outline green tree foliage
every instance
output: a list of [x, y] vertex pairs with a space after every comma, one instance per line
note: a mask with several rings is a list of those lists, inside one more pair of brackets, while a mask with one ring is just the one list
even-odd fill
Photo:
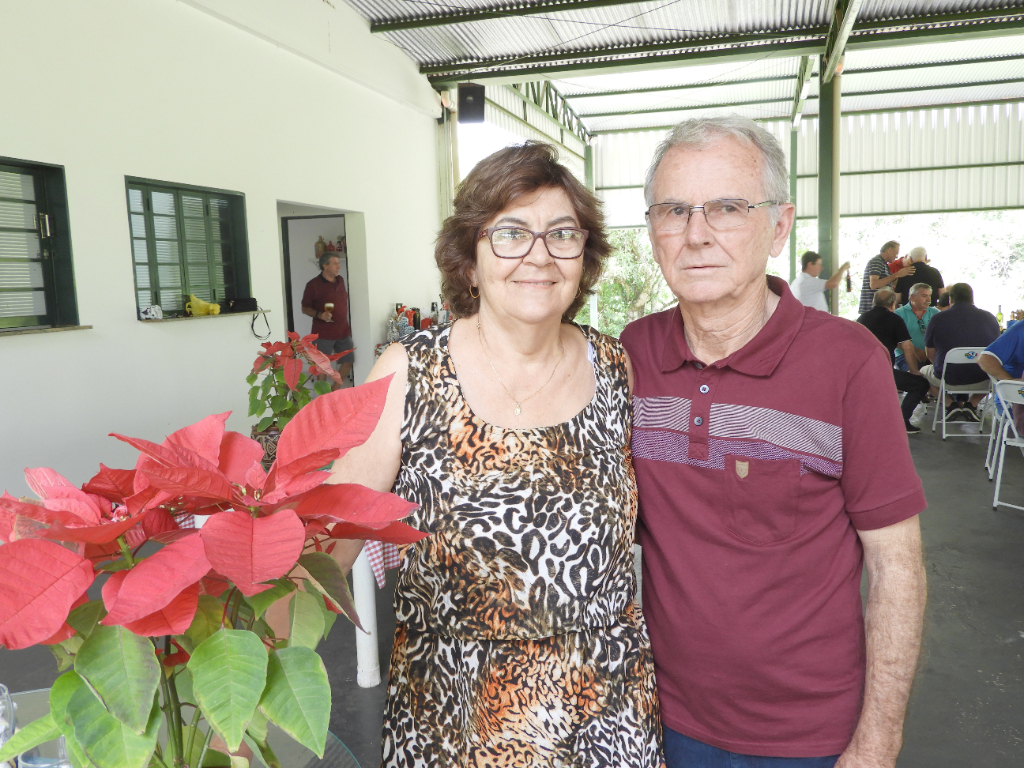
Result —
[[[664, 280], [660, 268], [652, 256], [651, 246], [646, 230], [641, 228], [612, 230], [609, 237], [614, 250], [607, 260], [601, 279], [595, 289], [598, 297], [599, 318], [596, 326], [603, 332], [617, 337], [628, 323], [646, 315], [663, 310], [673, 305], [676, 300]], [[576, 321], [592, 325], [589, 313], [589, 305], [585, 305]]]

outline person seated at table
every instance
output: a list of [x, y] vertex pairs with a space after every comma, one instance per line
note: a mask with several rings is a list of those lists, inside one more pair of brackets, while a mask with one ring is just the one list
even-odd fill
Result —
[[906, 392], [901, 404], [901, 409], [907, 434], [917, 434], [921, 429], [909, 421], [917, 406], [928, 392], [929, 384], [920, 374], [910, 335], [904, 321], [895, 314], [896, 293], [891, 288], [882, 288], [875, 293], [873, 300], [874, 305], [871, 311], [861, 314], [857, 321], [870, 330], [886, 349], [892, 361], [894, 361], [894, 350], [900, 348], [904, 353], [909, 368], [908, 372], [893, 368], [893, 375], [897, 390]]
[[358, 482], [419, 504], [406, 522], [432, 535], [408, 547], [399, 569], [395, 597], [396, 627], [383, 724], [383, 766], [547, 766], [656, 768], [662, 763], [660, 718], [648, 632], [637, 603], [633, 548], [638, 496], [630, 460], [630, 361], [618, 340], [571, 322], [594, 288], [609, 250], [599, 201], [558, 160], [551, 145], [530, 142], [501, 150], [480, 162], [462, 182], [435, 246], [443, 293], [457, 319], [453, 325], [417, 332], [388, 347], [371, 370], [369, 381], [392, 376], [383, 413], [370, 439], [334, 464], [333, 482]]
[[[973, 289], [966, 283], [956, 283], [947, 292], [951, 305], [949, 309], [931, 318], [926, 329], [925, 342], [926, 353], [932, 364], [922, 367], [921, 372], [935, 388], [940, 386], [946, 353], [952, 349], [962, 347], [986, 347], [1000, 335], [999, 325], [994, 315], [974, 305]], [[977, 423], [981, 419], [976, 409], [984, 394], [972, 394], [969, 400], [956, 400], [952, 395], [946, 394], [946, 421], [962, 420]], [[954, 364], [945, 375], [947, 394], [951, 387], [975, 385], [986, 381], [987, 377], [977, 364]]]
[[[932, 306], [932, 287], [926, 283], [915, 283], [909, 290], [909, 302], [896, 309], [895, 314], [903, 320], [908, 330], [913, 347], [913, 351], [919, 367], [928, 363], [924, 340], [927, 326], [932, 317], [938, 314], [939, 310]], [[904, 356], [902, 348], [898, 348], [896, 352], [896, 358], [895, 367], [904, 371], [909, 371], [907, 360]]]
[[[979, 358], [979, 367], [987, 374], [997, 380], [1024, 380], [1024, 322], [1017, 321], [986, 348]], [[1012, 413], [1018, 433], [1024, 436], [1024, 406], [1014, 404]]]
[[790, 287], [794, 295], [803, 305], [829, 313], [829, 308], [824, 295], [824, 291], [836, 289], [840, 284], [843, 276], [850, 266], [849, 262], [843, 263], [827, 281], [821, 278], [822, 264], [820, 255], [812, 251], [807, 251], [801, 256], [802, 271], [794, 279]]
[[941, 312], [947, 310], [950, 306], [950, 299], [948, 291], [939, 296], [935, 303], [935, 307]]

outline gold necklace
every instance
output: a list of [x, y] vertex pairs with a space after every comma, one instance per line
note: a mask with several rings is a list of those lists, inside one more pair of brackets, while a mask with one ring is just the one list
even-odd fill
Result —
[[523, 403], [531, 399], [542, 391], [552, 380], [556, 371], [564, 356], [564, 349], [560, 336], [559, 343], [560, 355], [547, 381], [539, 388], [531, 394], [520, 401], [517, 400], [506, 386], [497, 372], [492, 363], [487, 352], [480, 323], [479, 316], [476, 324], [477, 328], [482, 350], [489, 365], [496, 378], [506, 393], [515, 404], [514, 414], [518, 417], [521, 413]]

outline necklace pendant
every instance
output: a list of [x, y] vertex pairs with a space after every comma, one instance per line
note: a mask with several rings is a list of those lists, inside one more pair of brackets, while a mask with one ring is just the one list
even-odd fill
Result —
[[521, 413], [521, 405], [517, 402], [514, 413], [518, 417]]

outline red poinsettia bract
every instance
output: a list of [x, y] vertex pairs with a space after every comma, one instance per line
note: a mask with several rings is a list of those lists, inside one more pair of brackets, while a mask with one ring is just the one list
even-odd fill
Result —
[[[350, 484], [328, 485], [324, 468], [369, 437], [382, 411], [390, 378], [316, 397], [289, 422], [280, 435], [276, 460], [267, 473], [262, 468], [263, 449], [256, 441], [225, 429], [227, 413], [208, 417], [167, 437], [161, 444], [114, 434], [140, 451], [139, 460], [131, 471], [104, 467], [80, 489], [51, 469], [26, 469], [26, 479], [39, 500], [0, 496], [0, 627], [0, 645], [13, 649], [66, 639], [73, 631], [65, 622], [97, 576], [108, 574], [102, 588], [105, 625], [119, 625], [143, 636], [180, 635], [193, 622], [200, 592], [218, 594], [231, 587], [250, 597], [270, 588], [270, 582], [290, 574], [306, 547], [328, 539], [353, 538], [409, 543], [426, 536], [401, 522], [416, 506], [393, 495]], [[139, 547], [147, 542], [160, 547], [147, 557], [135, 557]]]

